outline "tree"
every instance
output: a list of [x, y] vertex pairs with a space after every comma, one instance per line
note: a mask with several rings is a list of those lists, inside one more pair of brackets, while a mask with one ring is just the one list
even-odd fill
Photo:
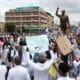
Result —
[[16, 23], [10, 22], [6, 22], [5, 25], [5, 31], [12, 33], [15, 32], [16, 27], [15, 24]]

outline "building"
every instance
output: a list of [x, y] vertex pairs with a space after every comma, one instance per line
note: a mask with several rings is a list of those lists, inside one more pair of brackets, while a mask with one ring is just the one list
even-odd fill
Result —
[[5, 24], [4, 22], [0, 22], [0, 32], [4, 32], [4, 28]]
[[25, 27], [27, 30], [27, 32], [33, 32], [34, 30], [35, 34], [37, 30], [37, 32], [41, 31], [47, 27], [53, 28], [54, 22], [53, 20], [54, 18], [51, 14], [45, 11], [40, 7], [36, 6], [31, 6], [33, 7], [21, 7], [14, 9], [12, 9], [6, 12], [5, 15], [5, 21], [8, 22], [14, 22], [16, 24], [16, 28], [18, 29], [22, 29], [20, 28]]

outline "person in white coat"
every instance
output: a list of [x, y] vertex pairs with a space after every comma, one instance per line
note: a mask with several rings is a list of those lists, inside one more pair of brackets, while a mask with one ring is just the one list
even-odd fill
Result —
[[70, 78], [67, 74], [69, 70], [69, 69], [68, 65], [64, 62], [61, 62], [59, 65], [59, 75], [61, 76], [56, 79], [59, 80], [75, 80], [75, 78]]
[[77, 46], [75, 50], [74, 48], [74, 58], [73, 63], [74, 67], [78, 67], [80, 64], [80, 50]]
[[28, 70], [20, 65], [21, 64], [21, 60], [20, 57], [16, 57], [14, 60], [15, 64], [15, 67], [11, 69], [10, 69], [9, 73], [8, 78], [7, 80], [30, 80], [30, 76], [29, 75]]
[[2, 63], [1, 54], [0, 55], [0, 80], [5, 80], [5, 78], [7, 70], [6, 66], [1, 64]]
[[50, 68], [55, 61], [54, 54], [51, 50], [50, 52], [51, 56], [51, 59], [47, 59], [47, 55], [46, 57], [45, 52], [44, 54], [42, 53], [40, 54], [40, 58], [39, 62], [36, 63], [31, 60], [30, 59], [30, 54], [31, 53], [27, 52], [27, 61], [28, 61], [30, 66], [34, 69], [34, 80], [50, 80], [48, 79], [49, 77], [49, 73], [48, 73]]

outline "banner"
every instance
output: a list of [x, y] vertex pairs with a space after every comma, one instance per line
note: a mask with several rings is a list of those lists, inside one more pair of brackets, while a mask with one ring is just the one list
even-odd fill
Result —
[[57, 44], [60, 50], [63, 55], [66, 55], [72, 52], [72, 48], [73, 49], [71, 44], [68, 38], [66, 37], [68, 36], [62, 36], [64, 37], [59, 37], [56, 41]]
[[40, 35], [36, 36], [27, 36], [26, 38], [27, 44], [29, 48], [32, 53], [43, 51], [49, 50], [48, 49], [49, 42], [47, 36], [48, 35]]

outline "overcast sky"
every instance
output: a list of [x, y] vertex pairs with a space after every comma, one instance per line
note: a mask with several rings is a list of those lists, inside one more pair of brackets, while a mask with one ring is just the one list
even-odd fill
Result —
[[67, 14], [69, 15], [70, 20], [71, 24], [75, 24], [73, 23], [76, 22], [80, 21], [80, 0], [0, 0], [0, 21], [4, 21], [4, 15], [5, 11], [8, 11], [9, 9], [13, 9], [17, 7], [21, 7], [34, 6], [39, 6], [43, 8], [44, 10], [49, 12], [54, 16], [55, 16], [55, 24], [58, 20], [59, 21], [57, 17], [55, 15], [56, 8], [59, 7], [60, 7], [60, 11], [59, 14], [63, 8], [64, 9], [65, 9]]

